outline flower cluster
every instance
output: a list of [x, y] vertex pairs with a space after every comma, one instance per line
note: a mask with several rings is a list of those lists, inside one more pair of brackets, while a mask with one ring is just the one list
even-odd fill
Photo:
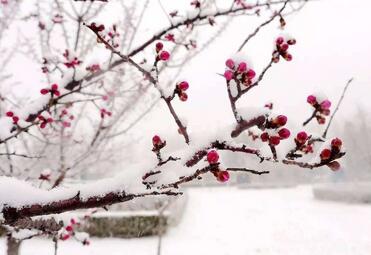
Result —
[[63, 57], [67, 60], [64, 63], [64, 65], [68, 68], [74, 68], [82, 63], [82, 61], [81, 61], [68, 50], [66, 49], [64, 53], [63, 52]]
[[[71, 218], [70, 222], [62, 231], [59, 237], [60, 240], [65, 241], [71, 238], [72, 237], [74, 237], [84, 245], [89, 245], [90, 243], [90, 241], [88, 239], [88, 235], [79, 235], [78, 231], [77, 233], [76, 231], [76, 227], [78, 227], [82, 224], [76, 220], [77, 219]], [[80, 236], [83, 238], [78, 238], [76, 237]], [[80, 234], [82, 234], [81, 232]]]
[[306, 154], [311, 153], [313, 153], [313, 144], [310, 140], [311, 137], [304, 131], [300, 131], [295, 138], [296, 148], [296, 149], [301, 151]]
[[157, 54], [156, 61], [168, 61], [170, 57], [170, 53], [168, 51], [164, 51], [163, 48], [163, 44], [160, 42], [159, 41], [156, 45], [156, 52]]
[[176, 89], [175, 87], [174, 93], [178, 95], [180, 100], [183, 101], [187, 101], [188, 97], [187, 93], [184, 91], [188, 90], [189, 87], [189, 83], [186, 81], [181, 81], [176, 84]]
[[314, 107], [315, 111], [315, 117], [318, 123], [321, 124], [325, 124], [326, 120], [326, 116], [329, 116], [330, 114], [331, 101], [330, 101], [327, 99], [321, 100], [314, 95], [309, 95], [307, 98], [307, 102]]
[[341, 152], [342, 144], [342, 140], [338, 138], [333, 138], [330, 145], [328, 148], [324, 148], [321, 152], [320, 155], [321, 163], [324, 163], [329, 162], [326, 164], [331, 170], [336, 171], [340, 169], [340, 164], [336, 161], [332, 161], [337, 158]]
[[226, 62], [227, 69], [224, 74], [224, 76], [228, 82], [233, 79], [234, 80], [239, 84], [242, 84], [248, 87], [252, 84], [252, 80], [255, 78], [256, 74], [254, 70], [250, 67], [248, 66], [246, 62], [242, 61], [238, 63], [236, 62], [232, 59], [228, 59]]
[[60, 91], [58, 89], [58, 85], [56, 84], [52, 84], [50, 88], [44, 88], [40, 90], [40, 92], [42, 95], [46, 95], [46, 94], [50, 93], [52, 97], [55, 96], [55, 97], [59, 97], [60, 95]]
[[70, 116], [67, 109], [63, 109], [60, 114], [59, 117], [61, 121], [62, 125], [62, 126], [66, 128], [71, 126], [71, 122], [74, 118], [74, 115], [70, 114]]
[[[216, 169], [218, 170], [212, 170], [211, 172], [216, 178], [219, 182], [226, 182], [229, 180], [230, 176], [228, 171], [224, 170]], [[219, 163], [219, 155], [217, 151], [215, 150], [210, 150], [206, 155], [208, 163], [211, 165], [215, 165]]]
[[282, 127], [286, 125], [287, 121], [287, 117], [284, 115], [278, 115], [277, 117], [273, 118], [270, 119], [265, 125], [266, 130], [262, 133], [260, 137], [263, 142], [267, 142], [270, 146], [275, 146], [279, 145], [281, 140], [286, 139], [290, 137], [290, 131], [286, 128]]
[[[108, 39], [106, 40], [112, 47], [117, 48], [119, 45], [118, 41], [120, 34], [117, 30], [117, 26], [114, 24], [109, 30], [107, 34]], [[105, 35], [104, 38], [106, 37]]]
[[103, 120], [105, 117], [106, 116], [110, 117], [112, 116], [112, 112], [107, 110], [108, 109], [102, 108], [100, 110], [100, 115]]
[[101, 68], [99, 64], [93, 64], [88, 66], [87, 65], [86, 70], [92, 72], [90, 73], [94, 73], [97, 72], [101, 70]]
[[42, 115], [38, 115], [37, 119], [38, 117], [39, 121], [41, 130], [42, 129], [44, 129], [48, 123], [52, 123], [54, 121], [53, 118], [49, 117], [45, 117]]
[[102, 24], [98, 25], [94, 22], [92, 23], [88, 26], [91, 30], [92, 30], [97, 33], [101, 32], [105, 30], [105, 26]]
[[19, 117], [15, 115], [12, 111], [8, 111], [7, 113], [6, 111], [6, 116], [12, 118], [13, 124], [16, 125], [18, 124], [19, 118]]
[[272, 60], [274, 63], [278, 63], [280, 59], [280, 57], [284, 58], [286, 61], [290, 61], [292, 60], [292, 56], [288, 51], [289, 47], [292, 45], [296, 44], [296, 40], [292, 38], [288, 38], [283, 36], [280, 36], [276, 39], [275, 44], [275, 49], [273, 52], [272, 56]]

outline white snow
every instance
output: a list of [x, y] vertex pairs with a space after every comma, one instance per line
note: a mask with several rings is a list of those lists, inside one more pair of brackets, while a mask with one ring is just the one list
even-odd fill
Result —
[[[272, 255], [368, 255], [371, 249], [371, 206], [318, 201], [313, 198], [311, 187], [306, 186], [297, 188], [256, 190], [252, 189], [240, 189], [228, 187], [218, 188], [195, 188], [189, 190], [189, 200], [183, 219], [178, 226], [173, 228], [164, 236], [162, 246], [162, 255], [175, 254], [179, 255], [200, 254], [227, 255], [259, 254]], [[112, 255], [131, 254], [141, 255], [156, 254], [157, 244], [157, 237], [136, 239], [100, 239], [92, 238], [90, 246], [82, 246], [80, 242], [72, 241], [60, 242], [58, 254], [70, 254], [89, 255], [108, 254]], [[21, 255], [33, 255], [36, 247], [38, 255], [46, 255], [53, 254], [53, 244], [51, 240], [37, 238], [25, 241], [21, 247]], [[5, 254], [5, 239], [0, 241], [0, 254]]]

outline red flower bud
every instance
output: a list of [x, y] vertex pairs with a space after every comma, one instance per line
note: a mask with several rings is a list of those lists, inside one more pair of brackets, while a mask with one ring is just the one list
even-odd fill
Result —
[[227, 67], [231, 69], [233, 69], [235, 66], [235, 64], [233, 60], [232, 59], [228, 59], [225, 64], [226, 64]]
[[250, 78], [250, 80], [253, 79], [256, 75], [256, 74], [254, 70], [253, 69], [249, 69], [246, 74], [249, 80]]
[[324, 100], [321, 104], [321, 109], [326, 110], [330, 109], [331, 105], [331, 102], [328, 100]]
[[17, 116], [13, 116], [12, 119], [14, 124], [17, 124], [19, 120], [19, 117]]
[[230, 176], [228, 171], [218, 171], [217, 176], [217, 180], [220, 182], [227, 182], [229, 180]]
[[284, 115], [279, 115], [278, 117], [277, 115], [275, 122], [280, 126], [284, 126], [287, 122], [287, 117]]
[[158, 146], [158, 145], [162, 144], [162, 140], [161, 140], [160, 136], [157, 135], [153, 136], [152, 141], [152, 142], [154, 146]]
[[290, 39], [286, 42], [290, 45], [295, 45], [296, 43], [296, 39]]
[[280, 36], [280, 38], [279, 36], [276, 40], [276, 44], [278, 45], [280, 45], [284, 42], [284, 38]]
[[284, 139], [288, 139], [286, 138], [290, 137], [290, 132], [287, 128], [284, 128], [280, 129], [278, 133], [281, 138]]
[[336, 148], [336, 149], [340, 150], [342, 145], [342, 140], [338, 138], [334, 138], [331, 142], [331, 146]]
[[285, 43], [285, 44], [280, 45], [280, 49], [283, 51], [287, 51], [289, 47], [289, 45]]
[[331, 156], [331, 150], [327, 149], [326, 149], [322, 150], [322, 151], [320, 155], [321, 160], [328, 160]]
[[42, 95], [47, 95], [45, 94], [49, 93], [49, 90], [44, 88], [45, 89], [41, 89], [40, 92]]
[[308, 139], [308, 136], [306, 132], [302, 131], [298, 133], [296, 138], [298, 142], [303, 143]]
[[188, 95], [184, 92], [183, 92], [179, 95], [179, 99], [184, 102], [187, 101], [188, 97]]
[[51, 88], [53, 91], [58, 90], [58, 85], [56, 84], [52, 84]]
[[331, 162], [326, 165], [333, 171], [337, 171], [339, 170], [341, 166], [339, 162], [335, 161]]
[[9, 112], [6, 112], [6, 116], [9, 117], [13, 117], [14, 115], [15, 114], [11, 111], [7, 111]]
[[229, 81], [232, 80], [233, 76], [233, 72], [229, 70], [226, 70], [224, 74], [224, 76], [228, 82]]
[[264, 132], [265, 133], [262, 133], [260, 137], [263, 142], [265, 142], [269, 140], [269, 137], [268, 133]]
[[245, 62], [241, 62], [238, 66], [238, 69], [237, 67], [238, 72], [242, 73], [246, 71], [247, 69], [247, 64]]
[[163, 48], [163, 43], [162, 42], [158, 42], [156, 45], [156, 52], [160, 52]]
[[275, 146], [280, 144], [280, 137], [276, 136], [271, 136], [269, 139], [269, 144]]
[[179, 83], [178, 86], [180, 90], [185, 91], [189, 88], [189, 83], [187, 81], [183, 81]]
[[212, 150], [208, 152], [207, 155], [207, 160], [210, 164], [214, 164], [218, 163], [219, 157], [218, 153], [216, 152], [218, 151]]
[[170, 57], [170, 53], [166, 51], [162, 51], [160, 54], [160, 59], [163, 61], [168, 61]]
[[313, 95], [309, 95], [307, 98], [307, 102], [312, 105], [316, 104], [317, 102], [316, 97]]

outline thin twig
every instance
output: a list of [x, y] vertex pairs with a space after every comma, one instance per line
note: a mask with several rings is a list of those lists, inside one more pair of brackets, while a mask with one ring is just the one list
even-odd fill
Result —
[[354, 79], [355, 78], [350, 78], [352, 79], [349, 79], [344, 88], [341, 96], [339, 100], [335, 109], [330, 118], [327, 126], [322, 136], [324, 138], [326, 138], [327, 134], [328, 131], [334, 117], [337, 112], [338, 111], [341, 104], [344, 98], [346, 92], [348, 88]]

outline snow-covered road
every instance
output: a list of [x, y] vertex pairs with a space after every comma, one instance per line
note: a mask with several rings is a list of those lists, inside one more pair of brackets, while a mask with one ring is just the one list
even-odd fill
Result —
[[[294, 255], [371, 255], [371, 205], [360, 205], [318, 201], [313, 199], [310, 187], [304, 187], [285, 189], [268, 189], [260, 190], [227, 188], [201, 188], [189, 190], [189, 200], [184, 217], [179, 226], [170, 230], [163, 240], [163, 246], [162, 255], [188, 255], [192, 254], [233, 255], [277, 254]], [[115, 255], [157, 255], [157, 238], [143, 238], [130, 240], [112, 239], [93, 239], [90, 247], [83, 247], [79, 243], [72, 241], [61, 243], [58, 254], [100, 255], [104, 254]], [[21, 248], [21, 255], [53, 255], [53, 245], [51, 241], [42, 239], [35, 239], [24, 242]], [[4, 239], [0, 241], [1, 254], [5, 254]]]

